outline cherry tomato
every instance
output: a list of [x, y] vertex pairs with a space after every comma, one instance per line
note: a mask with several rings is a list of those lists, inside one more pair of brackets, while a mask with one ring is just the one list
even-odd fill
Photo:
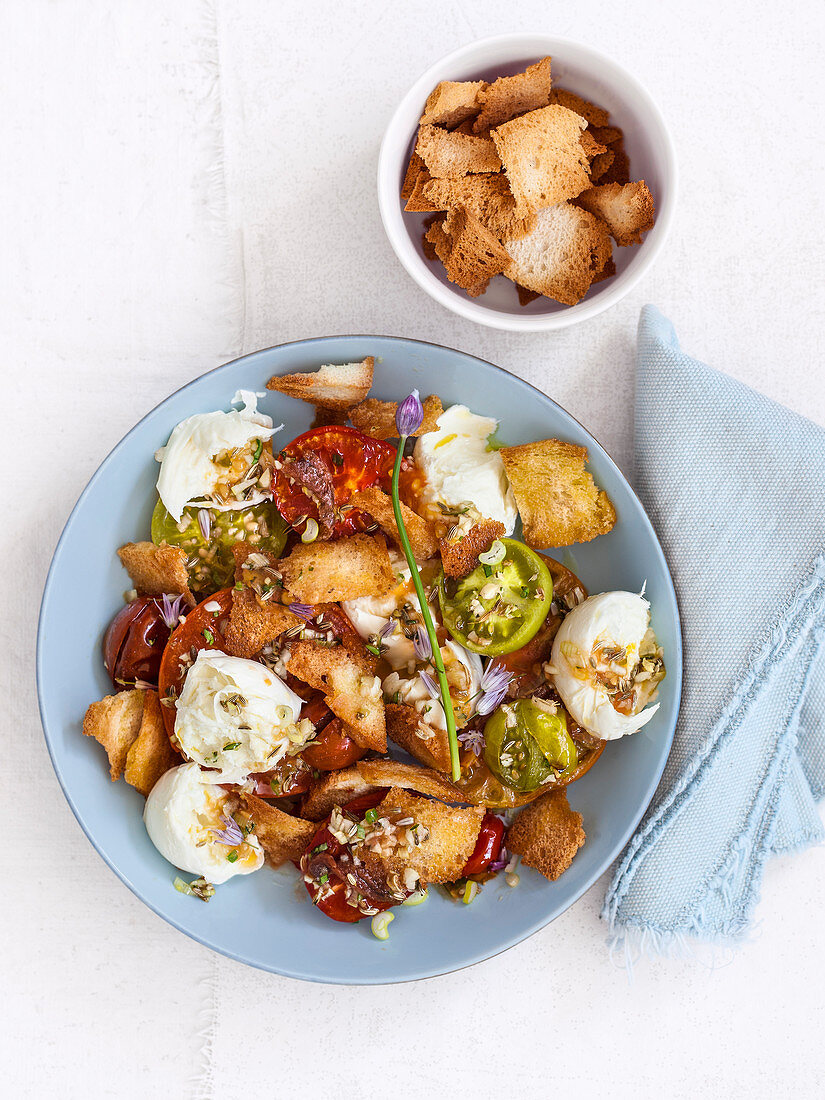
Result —
[[308, 765], [320, 771], [336, 771], [349, 766], [364, 756], [367, 750], [358, 745], [344, 730], [344, 726], [340, 718], [332, 717], [317, 734], [315, 740], [302, 751], [301, 755]]
[[257, 773], [251, 777], [256, 781], [255, 795], [264, 798], [281, 798], [305, 793], [310, 787], [313, 776], [312, 768], [304, 761], [301, 755], [283, 758], [274, 769], [265, 773]]
[[[298, 458], [311, 451], [320, 456], [331, 480], [336, 509], [346, 504], [354, 492], [377, 485], [389, 491], [396, 448], [348, 427], [330, 425], [312, 429], [293, 440], [279, 455], [288, 458]], [[302, 532], [305, 526], [304, 516], [318, 519], [318, 508], [299, 483], [293, 483], [280, 471], [275, 471], [272, 486], [273, 496], [279, 511], [286, 521]], [[359, 509], [351, 509], [336, 519], [332, 534], [333, 538], [365, 530], [370, 522]]]
[[493, 814], [486, 813], [482, 821], [481, 827], [474, 850], [464, 867], [461, 876], [469, 876], [487, 871], [489, 865], [499, 859], [503, 841], [505, 828], [500, 818]]
[[131, 687], [139, 680], [157, 686], [162, 655], [170, 634], [169, 628], [163, 620], [160, 600], [153, 597], [139, 597], [121, 609], [111, 622], [106, 632], [103, 643], [104, 665], [112, 680], [116, 691]]

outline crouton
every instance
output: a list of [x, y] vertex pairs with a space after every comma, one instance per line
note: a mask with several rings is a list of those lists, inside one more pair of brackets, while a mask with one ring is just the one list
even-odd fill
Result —
[[443, 81], [430, 93], [420, 120], [420, 125], [439, 125], [450, 129], [473, 117], [478, 109], [477, 97], [479, 92], [485, 87], [484, 81], [469, 81], [465, 82]]
[[343, 806], [349, 801], [374, 791], [376, 787], [362, 776], [355, 766], [340, 771], [327, 773], [313, 783], [304, 798], [300, 810], [302, 817], [314, 822], [321, 821], [329, 815], [334, 806]]
[[296, 817], [286, 813], [262, 799], [250, 794], [241, 794], [241, 800], [254, 825], [254, 833], [265, 853], [268, 861], [274, 867], [278, 867], [287, 862], [300, 859], [300, 858], [318, 827], [315, 822]]
[[442, 772], [449, 772], [451, 768], [451, 760], [448, 741], [446, 732], [427, 725], [423, 722], [419, 713], [412, 707], [401, 704], [386, 704], [387, 736], [401, 748], [429, 768]]
[[479, 112], [474, 123], [474, 132], [481, 133], [526, 113], [545, 106], [551, 101], [551, 57], [545, 57], [518, 74], [502, 77], [480, 90], [478, 96]]
[[602, 178], [611, 166], [615, 158], [615, 152], [609, 149], [608, 150], [593, 157], [590, 164], [590, 170], [591, 182], [594, 183]]
[[528, 288], [524, 287], [517, 283], [515, 283], [519, 302], [522, 307], [529, 305], [533, 301], [541, 297], [541, 294]]
[[83, 724], [83, 734], [93, 738], [107, 751], [111, 780], [116, 782], [122, 775], [127, 762], [128, 752], [140, 733], [146, 692], [142, 690], [130, 690], [104, 697], [101, 701], [92, 703], [87, 709]]
[[262, 549], [246, 541], [239, 541], [232, 544], [231, 550], [235, 561], [235, 582], [247, 584], [253, 579], [259, 579], [258, 574], [266, 575], [272, 580], [280, 579], [278, 568], [279, 557], [268, 550]]
[[[349, 503], [369, 514], [384, 532], [400, 547], [400, 540], [394, 514], [392, 499], [376, 486], [356, 492], [350, 499]], [[434, 556], [438, 548], [438, 542], [425, 520], [401, 502], [400, 506], [406, 532], [416, 561], [423, 562]]]
[[461, 876], [464, 866], [475, 848], [484, 811], [483, 807], [461, 808], [449, 807], [440, 802], [421, 797], [395, 785], [376, 808], [379, 816], [391, 816], [391, 820], [413, 818], [414, 824], [423, 827], [428, 837], [402, 857], [395, 854], [384, 857], [384, 863], [390, 871], [400, 871], [411, 866], [418, 874], [422, 884], [434, 884], [454, 881]]
[[313, 428], [334, 425], [345, 425], [348, 420], [348, 409], [327, 409], [320, 406], [314, 406], [314, 416], [310, 426]]
[[179, 755], [173, 748], [168, 737], [157, 692], [147, 690], [144, 694], [142, 715], [138, 733], [128, 750], [125, 763], [124, 776], [127, 783], [134, 787], [146, 798], [158, 779], [167, 771], [181, 762]]
[[537, 870], [549, 880], [554, 882], [569, 867], [579, 848], [584, 845], [586, 837], [582, 824], [582, 815], [570, 809], [565, 788], [561, 788], [544, 794], [521, 810], [508, 830], [506, 843], [509, 851], [521, 856], [522, 863]]
[[629, 160], [622, 140], [612, 145], [609, 151], [613, 152], [613, 159], [608, 167], [599, 178], [599, 185], [615, 183], [623, 186], [630, 181], [629, 170]]
[[596, 274], [593, 279], [593, 285], [613, 276], [616, 274], [617, 270], [615, 262], [611, 256], [607, 261], [601, 271]]
[[403, 202], [407, 202], [412, 194], [419, 174], [426, 168], [421, 157], [414, 150], [411, 155], [402, 185], [400, 196]]
[[549, 95], [548, 103], [552, 105], [559, 105], [570, 110], [584, 118], [590, 125], [598, 127], [607, 127], [609, 120], [609, 112], [571, 92], [557, 87], [552, 90]]
[[451, 281], [471, 292], [494, 276], [502, 272], [510, 261], [509, 254], [495, 236], [480, 223], [478, 219], [465, 208], [461, 207], [449, 211], [444, 224], [444, 231], [449, 240], [450, 247], [443, 261], [447, 274]]
[[588, 124], [588, 131], [597, 142], [605, 146], [610, 146], [619, 143], [623, 141], [623, 132], [620, 128], [613, 126], [603, 126]]
[[304, 625], [304, 621], [283, 605], [272, 601], [262, 601], [252, 589], [246, 588], [232, 592], [232, 604], [228, 621], [223, 631], [224, 649], [228, 655], [250, 659], [259, 655], [264, 647], [276, 639], [287, 630]]
[[349, 733], [360, 746], [382, 752], [386, 752], [386, 734], [385, 713], [380, 680], [365, 661], [366, 653], [363, 658], [346, 645], [330, 647], [318, 645], [315, 641], [300, 640], [291, 646], [288, 667], [289, 672], [312, 687], [323, 692], [329, 708], [350, 727]]
[[267, 383], [267, 389], [276, 391], [293, 398], [305, 401], [319, 407], [330, 409], [347, 409], [364, 399], [372, 386], [374, 365], [374, 356], [367, 356], [363, 361], [355, 363], [323, 365], [315, 372], [271, 377]]
[[[354, 426], [363, 433], [382, 440], [394, 439], [398, 437], [396, 418], [398, 406], [396, 402], [385, 402], [369, 397], [351, 410], [350, 418]], [[429, 395], [422, 401], [423, 413], [422, 424], [415, 435], [421, 435], [436, 429], [438, 417], [444, 412], [440, 398], [435, 395]]]
[[463, 206], [480, 221], [483, 226], [499, 240], [513, 239], [524, 235], [535, 225], [532, 213], [517, 210], [515, 201], [504, 173], [489, 173], [469, 176], [459, 180], [434, 179], [424, 185], [423, 194], [437, 209], [448, 210]]
[[365, 596], [379, 596], [387, 594], [395, 583], [385, 539], [359, 533], [335, 541], [296, 545], [288, 556], [280, 560], [278, 567], [286, 590], [297, 601], [311, 604], [349, 600]]
[[649, 230], [654, 224], [655, 213], [654, 200], [644, 180], [625, 184], [611, 183], [591, 188], [581, 193], [576, 199], [576, 203], [605, 222], [611, 235], [620, 247], [641, 243], [643, 233]]
[[492, 140], [486, 137], [471, 136], [448, 131], [435, 126], [425, 125], [420, 128], [415, 150], [423, 160], [432, 177], [458, 179], [469, 173], [479, 173], [498, 172], [501, 167], [501, 161]]
[[117, 553], [135, 588], [141, 596], [156, 596], [164, 594], [181, 594], [191, 606], [196, 602], [189, 587], [186, 563], [187, 554], [181, 547], [171, 546], [164, 542], [157, 546], [150, 542], [127, 543], [118, 549]]
[[587, 449], [552, 438], [519, 446], [502, 448], [500, 452], [522, 521], [525, 541], [532, 548], [563, 547], [578, 542], [585, 542], [611, 530], [615, 523], [616, 515], [613, 505], [605, 492], [600, 491], [585, 468]]
[[424, 236], [424, 240], [431, 254], [431, 258], [437, 258], [444, 264], [450, 251], [451, 245], [450, 239], [445, 230], [446, 214], [439, 219], [431, 223]]
[[577, 195], [590, 185], [589, 163], [580, 141], [586, 123], [583, 118], [561, 106], [548, 106], [506, 123], [492, 131], [492, 138], [505, 169], [510, 186], [518, 208], [534, 211], [555, 205]]
[[598, 154], [606, 152], [606, 146], [600, 143], [594, 138], [589, 129], [585, 129], [582, 133], [580, 139], [580, 143], [585, 154], [590, 160]]
[[405, 212], [422, 213], [431, 213], [436, 209], [424, 193], [426, 186], [433, 178], [425, 165], [419, 172], [413, 184], [412, 189], [406, 201]]
[[511, 260], [504, 273], [518, 284], [568, 305], [575, 304], [587, 293], [596, 274], [602, 270], [612, 251], [608, 230], [602, 221], [578, 207], [565, 202], [539, 212], [534, 230], [524, 238], [507, 242], [505, 247]]
[[505, 534], [505, 526], [498, 521], [483, 519], [478, 522], [464, 535], [456, 539], [444, 538], [440, 539], [440, 548], [444, 572], [446, 576], [458, 578], [466, 576], [478, 566], [479, 554], [489, 549], [493, 541]]
[[434, 770], [404, 763], [392, 759], [380, 760], [359, 760], [356, 766], [363, 778], [377, 787], [397, 787], [407, 789], [445, 801], [461, 803], [468, 801], [463, 792], [449, 780]]

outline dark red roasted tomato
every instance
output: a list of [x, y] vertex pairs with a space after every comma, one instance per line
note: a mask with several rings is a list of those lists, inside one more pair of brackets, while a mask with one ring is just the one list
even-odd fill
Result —
[[462, 872], [462, 876], [469, 876], [487, 871], [490, 865], [499, 859], [504, 836], [505, 828], [501, 819], [494, 814], [486, 813], [483, 819], [475, 847]]
[[104, 665], [112, 680], [117, 692], [134, 686], [136, 681], [142, 681], [157, 687], [162, 656], [171, 631], [163, 619], [161, 598], [139, 597], [121, 609], [111, 622], [106, 632], [103, 643]]

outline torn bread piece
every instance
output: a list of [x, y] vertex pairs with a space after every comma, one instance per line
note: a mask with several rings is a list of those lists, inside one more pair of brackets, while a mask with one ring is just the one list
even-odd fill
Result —
[[251, 794], [241, 794], [241, 802], [254, 824], [254, 833], [265, 853], [268, 861], [274, 867], [278, 867], [287, 862], [299, 859], [317, 829], [315, 822], [287, 814], [263, 799]]
[[538, 292], [532, 290], [517, 283], [515, 283], [520, 306], [524, 307], [528, 305], [533, 301], [543, 296]]
[[196, 602], [188, 585], [187, 554], [181, 547], [171, 546], [164, 542], [157, 546], [151, 542], [126, 543], [118, 549], [117, 553], [139, 595], [146, 596], [158, 596], [164, 594], [181, 594], [191, 606]]
[[449, 253], [451, 245], [445, 229], [446, 215], [432, 222], [424, 235], [424, 239], [434, 257], [444, 263]]
[[434, 213], [436, 209], [425, 194], [425, 189], [428, 183], [434, 178], [424, 166], [415, 179], [413, 186], [404, 208], [407, 213]]
[[629, 168], [629, 159], [625, 150], [623, 139], [609, 147], [609, 151], [613, 152], [613, 159], [607, 169], [599, 178], [599, 184], [604, 185], [612, 183], [616, 183], [623, 186], [630, 181]]
[[601, 180], [612, 164], [615, 158], [615, 153], [608, 148], [605, 152], [597, 154], [591, 159], [590, 168], [591, 182], [594, 183]]
[[451, 770], [451, 759], [446, 731], [432, 727], [423, 722], [419, 713], [414, 708], [404, 704], [386, 704], [386, 721], [388, 738], [428, 768], [447, 773]]
[[475, 133], [483, 133], [518, 116], [545, 106], [551, 102], [551, 57], [546, 57], [516, 75], [501, 77], [478, 92], [479, 111], [473, 126]]
[[417, 180], [420, 173], [426, 170], [423, 160], [414, 150], [411, 155], [402, 185], [400, 196], [403, 202], [407, 202], [412, 194]]
[[223, 631], [224, 650], [228, 655], [250, 659], [257, 657], [266, 645], [280, 637], [285, 631], [305, 625], [304, 621], [283, 605], [271, 600], [262, 601], [256, 592], [250, 588], [232, 590], [232, 604], [228, 621]]
[[576, 304], [587, 293], [595, 277], [604, 267], [611, 255], [612, 247], [607, 229], [602, 221], [579, 207], [565, 202], [538, 212], [535, 229], [523, 239], [507, 242], [506, 247], [510, 260], [504, 273], [516, 283], [568, 305]]
[[372, 386], [374, 366], [374, 356], [367, 356], [363, 361], [355, 363], [323, 365], [315, 372], [270, 377], [266, 388], [326, 409], [347, 409], [364, 399]]
[[441, 81], [429, 95], [420, 119], [420, 125], [438, 125], [451, 129], [476, 115], [478, 109], [478, 93], [486, 86], [484, 81], [469, 81], [463, 82]]
[[449, 802], [466, 803], [466, 795], [446, 777], [431, 769], [387, 759], [388, 760], [359, 760], [356, 766], [363, 778], [377, 787], [397, 787], [407, 789]]
[[606, 153], [607, 147], [596, 140], [592, 135], [589, 129], [585, 129], [581, 134], [580, 143], [585, 154], [591, 161], [597, 154]]
[[[391, 497], [375, 486], [357, 492], [351, 497], [349, 503], [369, 514], [384, 532], [400, 547], [400, 540]], [[399, 502], [406, 531], [415, 560], [421, 563], [433, 557], [438, 549], [438, 541], [426, 522], [402, 502]]]
[[609, 112], [584, 99], [576, 94], [561, 88], [556, 87], [550, 93], [548, 103], [555, 105], [559, 105], [572, 111], [584, 118], [591, 126], [606, 127], [609, 121]]
[[87, 709], [83, 724], [83, 735], [94, 738], [107, 752], [111, 779], [116, 782], [124, 772], [129, 750], [139, 735], [143, 716], [145, 691], [136, 689], [120, 692], [93, 703]]
[[355, 599], [364, 596], [384, 596], [394, 587], [394, 577], [385, 539], [360, 533], [337, 540], [296, 545], [288, 556], [277, 563], [285, 589], [295, 601], [311, 604]]
[[347, 646], [323, 646], [313, 641], [300, 640], [291, 646], [288, 667], [289, 672], [312, 687], [323, 692], [329, 708], [350, 727], [349, 733], [360, 746], [381, 752], [386, 752], [386, 734], [385, 713], [380, 680], [362, 659]]
[[419, 826], [420, 843], [411, 845], [402, 856], [394, 853], [381, 857], [389, 871], [401, 871], [409, 867], [416, 871], [422, 884], [434, 884], [455, 881], [461, 874], [475, 847], [484, 811], [482, 807], [455, 808], [412, 793], [395, 785], [376, 808], [379, 820], [386, 816], [393, 820], [413, 818], [414, 825]]
[[320, 406], [314, 406], [314, 416], [310, 426], [312, 428], [334, 425], [345, 425], [348, 420], [348, 408], [338, 409], [327, 409]]
[[510, 261], [510, 257], [506, 249], [492, 233], [483, 226], [479, 220], [464, 207], [449, 210], [443, 228], [449, 242], [449, 249], [443, 261], [449, 279], [472, 294], [482, 284], [486, 284], [494, 276], [504, 271]]
[[125, 781], [147, 797], [158, 780], [165, 772], [181, 763], [181, 758], [173, 748], [166, 731], [158, 695], [156, 691], [146, 691], [144, 695], [142, 716], [137, 736], [128, 749], [124, 771]]
[[502, 241], [523, 236], [533, 227], [535, 218], [531, 213], [519, 212], [505, 175], [499, 172], [468, 176], [459, 180], [434, 179], [423, 186], [424, 196], [437, 208], [446, 211], [464, 206], [495, 237]]
[[520, 856], [524, 865], [535, 869], [551, 881], [555, 881], [569, 867], [578, 851], [585, 843], [586, 835], [582, 825], [582, 815], [570, 809], [565, 788], [560, 788], [543, 795], [520, 811], [507, 832], [507, 849]]
[[457, 538], [450, 538], [449, 534], [440, 540], [440, 548], [444, 574], [449, 577], [457, 578], [464, 577], [475, 569], [479, 562], [479, 554], [488, 550], [494, 540], [505, 535], [505, 525], [498, 521], [483, 519], [473, 525], [466, 534]]
[[[350, 411], [351, 422], [361, 432], [378, 439], [386, 440], [399, 438], [396, 422], [398, 403], [381, 401], [374, 398], [368, 398]], [[434, 394], [423, 398], [423, 421], [416, 435], [422, 435], [437, 428], [437, 420], [444, 410], [440, 398]]]
[[618, 143], [623, 142], [623, 130], [614, 126], [603, 126], [588, 124], [588, 131], [597, 142], [605, 146], [610, 146]]
[[438, 254], [429, 237], [429, 232], [433, 225], [438, 225], [442, 227], [446, 216], [444, 213], [438, 212], [430, 215], [423, 221], [422, 245], [422, 249], [426, 258], [431, 261], [438, 259]]
[[318, 822], [327, 817], [335, 806], [343, 806], [349, 801], [371, 792], [377, 788], [362, 776], [355, 766], [340, 771], [328, 773], [313, 782], [302, 803], [300, 811], [302, 816], [313, 822]]
[[534, 211], [549, 207], [575, 196], [590, 185], [589, 162], [580, 140], [587, 123], [582, 117], [564, 107], [555, 105], [540, 109], [504, 124], [491, 132], [518, 208]]
[[613, 276], [617, 273], [617, 268], [615, 262], [611, 256], [607, 261], [601, 271], [596, 274], [593, 279], [593, 285]]
[[466, 135], [432, 126], [422, 126], [419, 131], [415, 150], [423, 160], [432, 177], [458, 179], [469, 173], [487, 173], [500, 171], [501, 161], [491, 138]]
[[586, 471], [587, 449], [554, 438], [499, 450], [521, 516], [525, 543], [535, 549], [569, 546], [574, 543], [588, 541], [611, 530], [616, 520], [615, 510], [607, 494], [596, 486], [590, 473]]
[[620, 247], [641, 243], [643, 233], [652, 228], [655, 218], [654, 200], [644, 180], [622, 184], [610, 183], [588, 189], [577, 196], [576, 203], [605, 222], [611, 235]]

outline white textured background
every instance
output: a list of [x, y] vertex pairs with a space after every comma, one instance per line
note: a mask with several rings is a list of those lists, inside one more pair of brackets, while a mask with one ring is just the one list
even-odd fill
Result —
[[[822, 191], [825, 18], [820, 0], [784, 5], [764, 0], [550, 4], [529, 2], [291, 4], [258, 0], [3, 0], [0, 4], [0, 292], [6, 481], [2, 639], [3, 945], [0, 966], [0, 1095], [12, 1097], [414, 1096], [438, 1089], [458, 1097], [795, 1097], [823, 1096], [825, 851], [771, 864], [752, 942], [716, 967], [664, 960], [638, 966], [633, 983], [607, 959], [600, 922], [601, 883], [556, 923], [505, 955], [461, 973], [412, 985], [365, 990], [310, 986], [245, 969], [187, 940], [153, 915], [108, 871], [80, 832], [52, 775], [39, 726], [33, 684], [35, 619], [45, 570], [62, 525], [89, 474], [132, 423], [179, 385], [228, 358], [281, 341], [322, 334], [371, 331], [435, 340], [484, 356], [539, 385], [585, 423], [625, 468], [631, 455], [633, 333], [640, 305], [651, 300], [675, 321], [684, 347], [825, 425]], [[486, 34], [531, 29], [582, 39], [611, 53], [647, 83], [673, 128], [684, 180], [676, 225], [663, 258], [634, 293], [606, 315], [557, 335], [517, 336], [474, 327], [433, 304], [405, 275], [384, 240], [373, 190], [379, 140], [396, 102], [420, 72], [441, 54]]]

